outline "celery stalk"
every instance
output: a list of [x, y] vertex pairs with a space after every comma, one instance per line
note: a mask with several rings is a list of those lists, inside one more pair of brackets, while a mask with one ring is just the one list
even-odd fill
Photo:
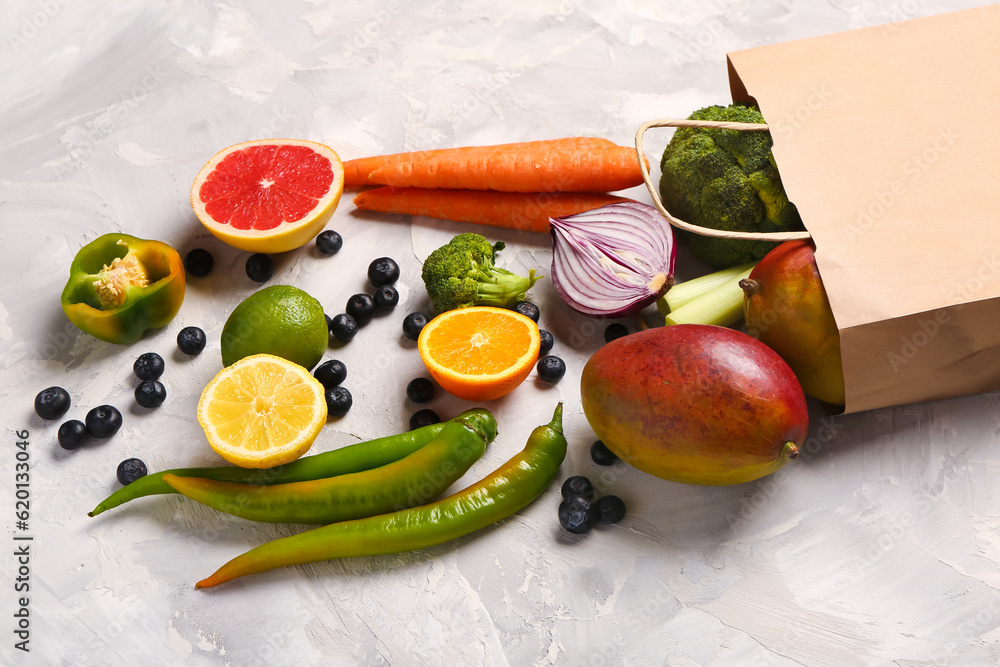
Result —
[[740, 320], [743, 316], [744, 293], [738, 282], [748, 277], [754, 266], [753, 263], [736, 268], [742, 269], [703, 294], [670, 311], [665, 317], [666, 324], [708, 324], [722, 326], [731, 326]]
[[706, 294], [718, 286], [731, 280], [738, 280], [747, 276], [743, 275], [755, 266], [755, 263], [747, 263], [718, 271], [673, 285], [666, 293], [657, 300], [657, 308], [663, 316]]

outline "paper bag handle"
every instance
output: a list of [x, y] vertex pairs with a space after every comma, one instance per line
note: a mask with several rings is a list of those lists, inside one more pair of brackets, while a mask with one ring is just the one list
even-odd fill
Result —
[[700, 235], [719, 238], [772, 241], [781, 241], [810, 238], [809, 232], [744, 232], [721, 230], [695, 225], [679, 219], [670, 214], [664, 206], [660, 197], [658, 189], [652, 181], [644, 155], [642, 139], [646, 131], [655, 127], [704, 127], [722, 129], [753, 131], [767, 131], [769, 128], [767, 124], [714, 121], [684, 120], [667, 120], [646, 121], [636, 132], [635, 143], [639, 165], [645, 185], [656, 207], [664, 218], [673, 226]]

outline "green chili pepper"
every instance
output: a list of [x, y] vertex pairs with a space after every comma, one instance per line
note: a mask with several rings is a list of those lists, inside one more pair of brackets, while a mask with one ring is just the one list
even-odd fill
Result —
[[[171, 474], [177, 477], [197, 477], [225, 482], [261, 485], [279, 484], [320, 479], [363, 471], [386, 465], [411, 454], [431, 442], [449, 422], [425, 426], [405, 433], [357, 443], [334, 450], [301, 458], [289, 464], [268, 469], [247, 469], [230, 466], [173, 469], [147, 475], [117, 490], [99, 504], [87, 515], [95, 516], [136, 498], [152, 495], [179, 493], [162, 479], [164, 475]], [[486, 433], [488, 442], [493, 442], [497, 432], [495, 419], [487, 409], [475, 408], [462, 413], [455, 418], [474, 421]]]
[[542, 493], [555, 477], [566, 453], [567, 443], [562, 431], [562, 403], [556, 407], [551, 423], [534, 429], [524, 449], [487, 477], [465, 489], [434, 503], [392, 513], [337, 523], [266, 543], [228, 562], [212, 575], [196, 584], [198, 588], [211, 587], [241, 576], [262, 572], [279, 567], [339, 558], [393, 553], [429, 547], [466, 535], [510, 516], [529, 504]]
[[185, 273], [180, 255], [170, 245], [159, 241], [145, 240], [121, 233], [110, 233], [99, 237], [79, 250], [72, 263], [69, 278], [61, 297], [63, 310], [72, 323], [85, 332], [107, 342], [123, 344], [136, 342], [148, 329], [162, 328], [172, 320], [180, 308], [185, 293]]
[[376, 515], [419, 505], [436, 497], [462, 476], [485, 451], [488, 435], [471, 420], [456, 419], [446, 425], [430, 443], [402, 459], [375, 469], [323, 479], [266, 486], [227, 483], [191, 477], [183, 478], [166, 476], [165, 481], [185, 496], [215, 509], [246, 519], [268, 522], [326, 524]]

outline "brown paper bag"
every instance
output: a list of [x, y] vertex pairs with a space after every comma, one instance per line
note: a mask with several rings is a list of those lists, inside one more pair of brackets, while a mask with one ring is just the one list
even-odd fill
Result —
[[990, 121], [1000, 107], [1000, 5], [975, 9], [729, 53], [730, 80], [734, 101], [758, 105], [774, 137], [773, 153], [787, 193], [816, 244], [817, 263], [840, 331], [848, 412], [970, 394], [1000, 389], [1000, 134]]

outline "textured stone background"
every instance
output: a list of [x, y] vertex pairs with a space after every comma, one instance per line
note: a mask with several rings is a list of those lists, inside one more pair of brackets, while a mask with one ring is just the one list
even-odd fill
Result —
[[[290, 137], [322, 141], [347, 158], [382, 152], [574, 135], [600, 135], [628, 145], [640, 123], [728, 100], [725, 52], [973, 6], [969, 0], [580, 2], [549, 0], [505, 4], [473, 1], [127, 2], [20, 0], [0, 17], [0, 115], [0, 348], [1, 504], [7, 534], [13, 536], [14, 430], [29, 429], [32, 455], [31, 654], [13, 650], [13, 550], [3, 546], [0, 663], [42, 665], [653, 665], [985, 665], [1000, 660], [1000, 491], [993, 480], [1000, 429], [1000, 402], [995, 394], [825, 419], [817, 407], [802, 459], [767, 480], [729, 488], [683, 487], [622, 467], [600, 469], [589, 460], [590, 432], [579, 405], [579, 374], [605, 326], [574, 315], [544, 280], [533, 295], [570, 371], [555, 387], [531, 379], [495, 406], [502, 435], [459, 486], [506, 460], [561, 399], [571, 448], [559, 479], [581, 472], [628, 501], [629, 515], [622, 524], [572, 539], [557, 526], [557, 485], [521, 514], [475, 536], [422, 552], [282, 569], [202, 592], [192, 585], [235, 554], [299, 528], [245, 522], [174, 497], [145, 499], [90, 520], [84, 514], [115, 487], [117, 462], [136, 455], [156, 469], [217, 462], [193, 416], [198, 394], [220, 367], [218, 337], [229, 310], [256, 288], [243, 274], [244, 255], [203, 233], [187, 203], [191, 181], [206, 159], [223, 147], [251, 138]], [[399, 336], [402, 316], [426, 304], [418, 274], [423, 256], [465, 226], [445, 222], [357, 214], [346, 196], [330, 225], [344, 235], [345, 250], [328, 260], [309, 247], [282, 256], [271, 284], [292, 283], [316, 295], [332, 314], [365, 285], [365, 267], [375, 256], [392, 255], [402, 266], [399, 309], [365, 327], [353, 342], [328, 354], [347, 363], [355, 409], [326, 428], [314, 452], [404, 429], [413, 407], [402, 388], [424, 370], [414, 347]], [[127, 349], [108, 345], [75, 331], [57, 305], [71, 258], [86, 241], [115, 230], [215, 252], [212, 279], [190, 279], [185, 304], [174, 323]], [[123, 430], [108, 442], [72, 453], [55, 446], [56, 424], [44, 424], [31, 412], [31, 396], [50, 384], [63, 384], [75, 398], [72, 418], [101, 403], [117, 404], [126, 416]], [[132, 360], [150, 349], [166, 358], [167, 403], [154, 413], [133, 407]], [[487, 232], [508, 243], [503, 264], [512, 271], [549, 270], [549, 240], [525, 233]], [[210, 347], [190, 361], [175, 352], [175, 333], [190, 323], [206, 329]], [[431, 406], [448, 417], [468, 404], [440, 395]], [[654, 159], [667, 134], [648, 139]], [[699, 269], [682, 261], [681, 279]]]

